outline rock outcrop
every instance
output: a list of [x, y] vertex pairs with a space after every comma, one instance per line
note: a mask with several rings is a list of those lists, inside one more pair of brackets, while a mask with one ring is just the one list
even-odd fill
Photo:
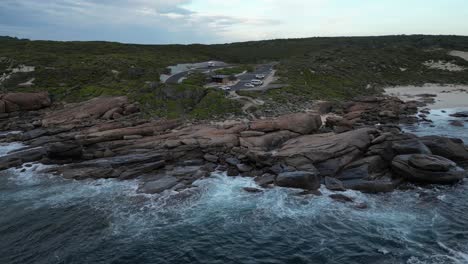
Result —
[[287, 130], [301, 134], [309, 134], [317, 131], [321, 127], [322, 123], [320, 116], [315, 114], [301, 113], [296, 113], [282, 116], [274, 119], [253, 121], [250, 125], [251, 130], [257, 131], [268, 132], [276, 131], [281, 130]]
[[9, 113], [19, 111], [25, 111], [43, 109], [41, 108], [47, 107], [51, 105], [51, 101], [47, 92], [41, 92], [39, 93], [8, 93], [0, 95], [0, 113]]
[[417, 113], [419, 107], [423, 105], [421, 102], [415, 101], [404, 102], [396, 97], [384, 96], [363, 96], [356, 98], [350, 102], [345, 102], [335, 106], [333, 110], [335, 114], [327, 117], [326, 122], [326, 126], [339, 133], [347, 131], [364, 126], [376, 124], [413, 123], [419, 120], [412, 115]]
[[67, 125], [83, 122], [88, 122], [99, 118], [106, 119], [117, 119], [125, 114], [130, 114], [138, 111], [135, 105], [129, 103], [127, 97], [124, 96], [120, 97], [98, 97], [82, 103], [68, 105], [64, 109], [52, 112], [45, 116], [41, 123], [45, 127], [49, 127], [69, 124]]
[[291, 172], [284, 172], [279, 174], [276, 178], [276, 185], [283, 187], [297, 188], [309, 190], [317, 190], [320, 186], [320, 180], [318, 171], [295, 171]]
[[457, 182], [466, 177], [466, 172], [461, 168], [457, 166], [454, 162], [440, 156], [419, 154], [413, 154], [411, 155], [402, 155], [395, 157], [392, 163], [392, 169], [396, 174], [405, 178], [409, 181], [416, 183], [445, 184], [452, 184]]
[[426, 136], [421, 138], [421, 141], [431, 150], [432, 154], [438, 155], [454, 161], [464, 161], [468, 160], [468, 151], [463, 141], [459, 139], [449, 138], [438, 136]]
[[263, 120], [189, 124], [176, 120], [148, 120], [139, 117], [137, 105], [130, 103], [126, 97], [102, 97], [56, 109], [9, 113], [0, 118], [0, 128], [4, 130], [21, 130], [23, 133], [0, 136], [1, 142], [22, 141], [28, 147], [0, 158], [0, 170], [20, 166], [28, 161], [62, 165], [49, 168], [48, 172], [79, 180], [89, 178], [113, 178], [121, 180], [137, 179], [141, 181], [139, 192], [154, 193], [192, 189], [196, 180], [207, 176], [215, 170], [226, 171], [227, 175], [255, 177], [255, 182], [264, 189], [274, 185], [292, 188], [301, 188], [313, 193], [323, 182], [330, 190], [341, 191], [352, 189], [371, 193], [392, 191], [405, 181], [420, 183], [454, 183], [463, 178], [465, 171], [449, 160], [460, 162], [468, 161], [468, 151], [461, 140], [441, 137], [419, 137], [402, 131], [395, 125], [366, 125], [373, 117], [393, 120], [392, 114], [372, 115], [365, 111], [376, 105], [397, 105], [405, 109], [398, 112], [397, 118], [409, 111], [398, 100], [392, 99], [390, 103], [379, 99], [362, 98], [346, 107], [346, 118], [359, 119], [345, 130], [333, 132], [321, 127], [320, 116], [309, 113], [299, 113]]

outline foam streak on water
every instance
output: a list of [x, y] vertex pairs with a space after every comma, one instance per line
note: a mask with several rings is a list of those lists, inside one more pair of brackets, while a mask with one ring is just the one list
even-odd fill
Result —
[[15, 142], [11, 143], [1, 143], [0, 146], [0, 157], [4, 156], [11, 152], [15, 150], [21, 149], [21, 148], [25, 147], [25, 145], [21, 143]]

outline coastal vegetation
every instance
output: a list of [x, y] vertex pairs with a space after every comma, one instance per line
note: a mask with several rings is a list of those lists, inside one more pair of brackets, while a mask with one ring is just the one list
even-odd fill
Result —
[[[21, 65], [35, 66], [35, 71], [17, 73], [1, 82], [0, 87], [3, 91], [48, 91], [54, 100], [72, 102], [78, 102], [102, 95], [126, 95], [140, 103], [145, 113], [163, 117], [181, 117], [205, 119], [241, 113], [238, 104], [225, 98], [222, 91], [202, 88], [206, 77], [195, 73], [180, 84], [164, 84], [159, 81], [159, 77], [169, 65], [212, 60], [219, 60], [238, 65], [237, 67], [218, 70], [220, 74], [235, 74], [250, 69], [254, 64], [276, 61], [278, 82], [286, 85], [282, 88], [258, 92], [242, 92], [242, 94], [261, 99], [266, 102], [263, 108], [273, 109], [280, 105], [290, 104], [300, 108], [301, 103], [316, 99], [338, 100], [347, 99], [358, 95], [379, 93], [382, 87], [397, 85], [420, 85], [428, 82], [468, 84], [468, 61], [447, 54], [452, 50], [464, 50], [468, 45], [468, 37], [454, 36], [430, 36], [416, 35], [411, 36], [358, 37], [287, 39], [213, 45], [141, 45], [106, 42], [70, 42], [34, 41], [5, 37], [0, 38], [0, 75], [8, 75], [12, 69]], [[430, 60], [451, 62], [466, 69], [460, 72], [439, 70], [427, 67], [423, 63]], [[34, 85], [17, 85], [33, 80]]]
[[225, 75], [233, 75], [240, 74], [244, 72], [253, 72], [254, 70], [254, 66], [250, 65], [243, 65], [241, 66], [232, 67], [228, 68], [224, 68], [219, 70], [214, 71], [218, 74]]

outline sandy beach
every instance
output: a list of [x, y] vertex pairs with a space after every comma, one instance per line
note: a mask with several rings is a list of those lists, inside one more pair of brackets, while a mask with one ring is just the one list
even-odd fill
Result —
[[436, 95], [434, 104], [430, 104], [431, 109], [457, 108], [462, 107], [466, 107], [468, 104], [468, 86], [458, 85], [425, 84], [425, 85], [420, 87], [416, 86], [399, 86], [385, 89], [386, 94], [398, 97], [404, 101], [418, 100], [424, 97], [424, 95]]

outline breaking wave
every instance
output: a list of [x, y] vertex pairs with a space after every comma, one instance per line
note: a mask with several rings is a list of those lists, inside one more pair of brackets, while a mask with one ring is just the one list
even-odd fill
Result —
[[[284, 188], [263, 189], [262, 193], [245, 192], [244, 187], [258, 187], [252, 178], [229, 177], [222, 173], [214, 173], [211, 177], [194, 182], [195, 187], [179, 193], [167, 191], [159, 195], [137, 194], [138, 181], [122, 181], [105, 179], [84, 181], [67, 180], [42, 172], [46, 165], [31, 163], [21, 167], [0, 172], [0, 263], [233, 263], [432, 263], [468, 263], [468, 200], [466, 183], [448, 187], [417, 188], [385, 194], [370, 195], [348, 190], [342, 194], [354, 199], [353, 203], [342, 203], [332, 200], [327, 189], [321, 188], [322, 196], [299, 195], [297, 190]], [[0, 157], [25, 146], [17, 143], [0, 146]]]

